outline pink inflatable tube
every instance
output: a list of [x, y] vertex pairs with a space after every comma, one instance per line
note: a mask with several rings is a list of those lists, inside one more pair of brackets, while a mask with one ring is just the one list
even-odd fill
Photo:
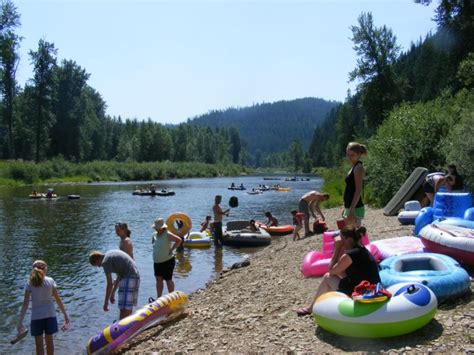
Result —
[[[318, 251], [312, 251], [306, 254], [303, 260], [300, 270], [305, 277], [318, 277], [324, 275], [329, 269], [329, 265], [334, 249], [334, 237], [339, 236], [339, 231], [328, 231], [323, 233], [322, 248], [322, 252]], [[379, 253], [376, 246], [369, 244], [368, 236], [367, 234], [362, 237], [362, 244], [366, 246], [373, 255], [376, 260], [379, 261]]]

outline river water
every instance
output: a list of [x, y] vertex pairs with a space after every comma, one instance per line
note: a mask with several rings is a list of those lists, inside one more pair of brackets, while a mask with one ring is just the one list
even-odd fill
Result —
[[[158, 190], [165, 187], [175, 190], [177, 195], [166, 197], [132, 196], [131, 192], [135, 186], [148, 186], [144, 182], [126, 183], [109, 183], [55, 186], [59, 199], [50, 201], [28, 199], [32, 187], [0, 188], [0, 274], [2, 285], [0, 289], [0, 308], [3, 314], [0, 324], [0, 353], [34, 353], [34, 341], [30, 335], [15, 345], [10, 345], [9, 340], [15, 336], [17, 321], [32, 262], [36, 259], [44, 259], [49, 265], [48, 276], [54, 277], [73, 326], [66, 332], [60, 332], [55, 335], [56, 353], [83, 352], [89, 338], [118, 318], [118, 309], [112, 304], [108, 313], [102, 311], [102, 307], [105, 290], [105, 278], [102, 269], [92, 267], [88, 261], [88, 255], [93, 249], [103, 251], [118, 249], [119, 239], [115, 234], [114, 224], [119, 221], [126, 222], [131, 230], [135, 257], [141, 277], [139, 305], [145, 304], [150, 296], [156, 297], [155, 284], [153, 273], [151, 238], [153, 231], [150, 227], [156, 217], [166, 218], [171, 212], [182, 211], [189, 215], [197, 229], [200, 223], [211, 211], [215, 194], [223, 195], [222, 207], [226, 209], [230, 196], [238, 196], [239, 206], [231, 210], [224, 222], [235, 219], [254, 219], [265, 221], [264, 212], [269, 210], [284, 224], [291, 223], [290, 210], [296, 209], [301, 195], [311, 189], [321, 190], [322, 180], [317, 178], [302, 182], [264, 181], [262, 177], [208, 178], [154, 181]], [[216, 249], [187, 249], [177, 254], [177, 264], [174, 276], [176, 289], [189, 293], [202, 287], [225, 267], [230, 265], [253, 253], [257, 249], [239, 249], [227, 247]], [[291, 191], [286, 193], [271, 191], [258, 195], [250, 195], [243, 191], [231, 191], [226, 188], [231, 182], [242, 183], [248, 188], [275, 183], [291, 187]], [[81, 200], [71, 200], [65, 198], [69, 194], [81, 194]], [[29, 326], [30, 310], [23, 321], [25, 326]], [[62, 323], [62, 316], [58, 311], [58, 321]]]

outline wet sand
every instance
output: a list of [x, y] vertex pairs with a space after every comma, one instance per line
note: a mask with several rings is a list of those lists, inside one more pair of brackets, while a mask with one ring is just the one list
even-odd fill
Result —
[[[298, 317], [294, 310], [309, 303], [319, 283], [319, 278], [304, 279], [298, 269], [307, 251], [321, 248], [321, 234], [293, 242], [290, 236], [282, 237], [271, 245], [251, 257], [249, 266], [233, 270], [227, 270], [205, 288], [192, 293], [186, 313], [178, 320], [145, 331], [122, 350], [129, 353], [172, 352], [290, 352], [387, 352], [391, 353], [412, 352], [474, 353], [474, 309], [473, 285], [471, 281], [471, 293], [459, 299], [441, 304], [435, 318], [426, 326], [412, 334], [386, 339], [357, 339], [338, 336], [327, 332], [316, 326], [311, 317]], [[384, 217], [381, 210], [367, 209], [364, 224], [368, 230], [370, 240], [410, 235], [412, 226], [401, 226], [396, 217]], [[335, 229], [335, 220], [340, 217], [341, 208], [324, 211], [330, 228]]]

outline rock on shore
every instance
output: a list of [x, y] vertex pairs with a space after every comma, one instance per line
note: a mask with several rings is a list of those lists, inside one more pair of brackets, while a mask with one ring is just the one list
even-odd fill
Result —
[[[299, 270], [302, 259], [307, 252], [321, 247], [321, 236], [313, 236], [293, 243], [290, 237], [283, 237], [252, 257], [249, 266], [225, 272], [217, 279], [209, 283], [205, 289], [199, 290], [191, 295], [186, 316], [168, 324], [147, 330], [135, 339], [122, 351], [131, 353], [170, 352], [273, 352], [387, 352], [391, 353], [408, 352], [455, 352], [474, 353], [474, 305], [472, 292], [464, 297], [449, 303], [441, 304], [435, 319], [423, 328], [411, 334], [393, 338], [371, 340], [347, 338], [331, 334], [317, 327], [310, 317], [298, 317], [294, 310], [309, 303], [320, 281], [318, 278], [304, 279]], [[396, 217], [384, 217], [381, 210], [367, 209], [364, 224], [368, 230], [370, 239], [374, 240], [411, 234], [411, 226], [401, 226]], [[340, 209], [325, 210], [327, 221], [334, 221], [340, 217]], [[331, 222], [328, 227], [335, 228], [335, 223]]]

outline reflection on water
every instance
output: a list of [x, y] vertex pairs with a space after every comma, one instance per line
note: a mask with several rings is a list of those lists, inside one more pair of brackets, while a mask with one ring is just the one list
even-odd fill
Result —
[[[232, 195], [239, 198], [239, 207], [231, 209], [231, 214], [224, 222], [234, 219], [252, 219], [263, 220], [265, 211], [269, 210], [283, 223], [291, 223], [290, 210], [297, 207], [299, 197], [309, 189], [319, 189], [322, 181], [298, 182], [284, 182], [293, 189], [288, 193], [266, 192], [260, 195], [250, 195], [243, 191], [230, 191], [225, 188], [234, 182], [251, 188], [263, 183], [262, 177], [169, 180], [155, 182], [158, 190], [167, 187], [176, 191], [176, 195], [168, 197], [131, 196], [135, 185], [147, 186], [147, 183], [129, 183], [74, 185], [57, 186], [55, 189], [59, 196], [74, 194], [82, 195], [80, 200], [69, 200], [62, 198], [55, 200], [33, 200], [26, 197], [33, 190], [29, 187], [0, 189], [0, 273], [4, 285], [0, 289], [0, 305], [4, 321], [0, 323], [0, 335], [8, 339], [15, 335], [16, 323], [31, 265], [35, 259], [44, 259], [49, 265], [48, 275], [54, 278], [72, 322], [72, 329], [66, 333], [60, 332], [55, 336], [56, 348], [59, 353], [82, 351], [88, 339], [117, 318], [119, 312], [114, 304], [108, 313], [101, 311], [105, 289], [105, 277], [102, 269], [94, 268], [88, 263], [88, 255], [93, 249], [105, 251], [118, 248], [119, 243], [114, 226], [117, 221], [126, 222], [131, 230], [135, 258], [141, 274], [139, 304], [146, 304], [148, 297], [156, 295], [153, 267], [151, 238], [153, 231], [150, 226], [157, 217], [165, 218], [172, 213], [178, 211], [188, 214], [196, 226], [211, 212], [215, 194], [222, 194], [224, 208]], [[254, 252], [254, 249], [216, 248], [212, 246], [208, 249], [186, 249], [176, 253], [177, 263], [175, 274], [176, 289], [191, 292], [201, 287], [224, 268]], [[29, 336], [12, 347], [0, 341], [0, 353], [23, 352], [34, 352], [34, 340]], [[29, 313], [25, 318], [25, 325], [29, 323]], [[63, 315], [57, 314], [61, 322]]]

